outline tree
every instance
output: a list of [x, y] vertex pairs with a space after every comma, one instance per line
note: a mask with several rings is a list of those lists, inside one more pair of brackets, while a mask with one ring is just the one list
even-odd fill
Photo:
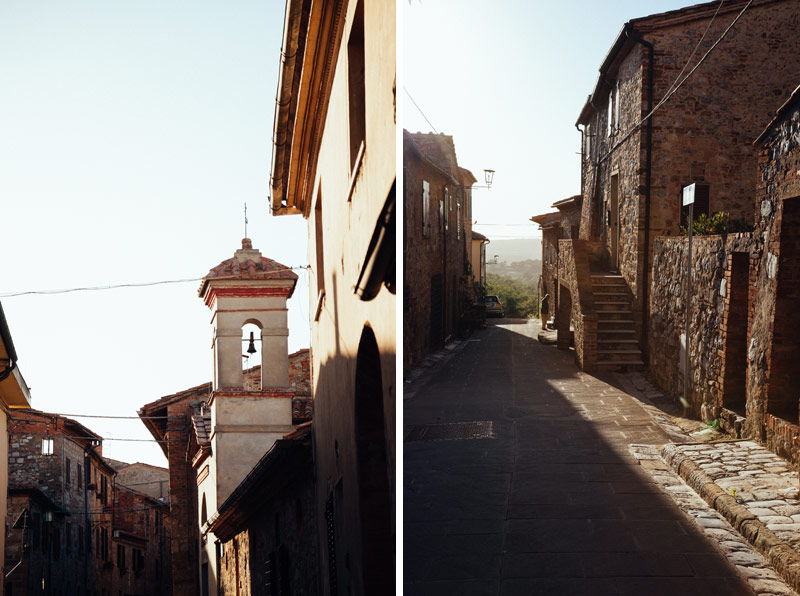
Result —
[[521, 318], [530, 318], [539, 316], [538, 287], [532, 283], [527, 283], [507, 277], [489, 273], [487, 277], [487, 295], [498, 295], [506, 317]]

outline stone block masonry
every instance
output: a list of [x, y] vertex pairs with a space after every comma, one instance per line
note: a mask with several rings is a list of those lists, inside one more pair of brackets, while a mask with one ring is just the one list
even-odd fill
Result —
[[[742, 314], [730, 308], [732, 298], [736, 300], [749, 292], [748, 285], [734, 287], [731, 281], [733, 256], [739, 254], [750, 255], [754, 245], [749, 234], [728, 234], [694, 238], [693, 244], [692, 287], [692, 305], [689, 334], [690, 366], [690, 394], [687, 399], [692, 414], [706, 421], [719, 416], [724, 403], [725, 347], [729, 332], [739, 332], [747, 327], [747, 312], [742, 319], [735, 319]], [[677, 397], [683, 394], [683, 351], [681, 337], [686, 332], [686, 275], [688, 242], [686, 238], [663, 237], [656, 239], [653, 260], [654, 274], [650, 291], [649, 350], [649, 368], [654, 379], [667, 394]], [[729, 362], [728, 367], [746, 368], [744, 359], [740, 362]]]

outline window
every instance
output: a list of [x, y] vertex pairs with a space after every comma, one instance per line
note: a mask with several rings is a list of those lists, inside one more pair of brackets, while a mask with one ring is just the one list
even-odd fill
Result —
[[42, 455], [53, 455], [54, 443], [52, 438], [48, 437], [42, 439]]
[[67, 553], [72, 551], [73, 542], [73, 538], [72, 523], [70, 522], [66, 522], [65, 535], [65, 549]]
[[586, 160], [590, 160], [591, 156], [592, 145], [591, 140], [591, 124], [586, 124], [584, 131], [584, 157]]
[[101, 474], [100, 477], [100, 490], [99, 497], [104, 505], [106, 505], [108, 501], [108, 493], [107, 495], [108, 490], [107, 477]]
[[[697, 182], [695, 187], [695, 191], [693, 213], [693, 219], [696, 221], [701, 214], [708, 216], [710, 213], [710, 184]], [[679, 194], [680, 207], [681, 211], [680, 226], [688, 226], [689, 206], [683, 206], [682, 191]]]
[[615, 84], [614, 93], [614, 121], [613, 125], [615, 133], [619, 131], [620, 127], [620, 119], [619, 121], [620, 107], [619, 80], [617, 80]]
[[132, 551], [132, 567], [134, 572], [138, 574], [143, 571], [145, 566], [143, 553], [141, 549], [134, 548]]
[[430, 237], [430, 186], [428, 181], [422, 180], [422, 215], [423, 237]]
[[365, 112], [365, 61], [364, 38], [364, 17], [363, 0], [360, 0], [356, 7], [347, 45], [348, 63], [349, 107], [350, 149], [350, 158], [351, 173], [355, 170], [365, 142], [366, 117]]
[[127, 568], [126, 555], [126, 550], [125, 546], [121, 545], [117, 545], [117, 565], [119, 570], [121, 574], [125, 573]]
[[78, 492], [82, 492], [84, 480], [83, 475], [82, 465], [77, 463], [77, 472], [76, 483]]
[[446, 186], [444, 189], [443, 207], [444, 213], [444, 231], [449, 231], [449, 219], [450, 203], [449, 190]]
[[457, 204], [457, 239], [460, 240], [461, 238], [462, 224], [461, 205], [459, 201]]
[[608, 102], [607, 125], [607, 134], [610, 138], [612, 136], [614, 131], [613, 126], [613, 114], [614, 116], [613, 107], [613, 90], [609, 93]]
[[69, 458], [65, 458], [65, 485], [69, 488], [71, 485], [71, 461]]
[[324, 275], [324, 260], [323, 237], [323, 223], [322, 200], [322, 192], [321, 183], [319, 184], [314, 214], [315, 234], [316, 274], [318, 295], [325, 291]]

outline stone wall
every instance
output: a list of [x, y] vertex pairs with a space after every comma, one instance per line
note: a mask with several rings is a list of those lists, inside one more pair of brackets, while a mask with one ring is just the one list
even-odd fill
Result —
[[[656, 237], [678, 235], [681, 215], [680, 189], [693, 182], [709, 183], [710, 211], [725, 211], [753, 222], [752, 191], [756, 173], [756, 152], [751, 144], [800, 79], [800, 38], [794, 33], [800, 25], [800, 3], [788, 0], [753, 5], [724, 39], [724, 52], [712, 52], [704, 64], [652, 118], [652, 162], [649, 188], [646, 173], [646, 129], [631, 128], [647, 113], [648, 53], [642, 44], [623, 45], [625, 55], [613, 57], [602, 77], [608, 82], [593, 99], [594, 109], [582, 118], [592, 144], [589, 151], [584, 143], [582, 173], [584, 202], [581, 224], [581, 239], [599, 238], [609, 247], [605, 215], [613, 183], [617, 182], [620, 202], [620, 270], [633, 292], [635, 313], [640, 317], [644, 285], [648, 277], [643, 265], [645, 227], [649, 225], [650, 251]], [[699, 11], [688, 9], [681, 15], [635, 19], [631, 24], [643, 38], [654, 45], [654, 104], [667, 93], [710, 21], [713, 11], [707, 10], [705, 17], [694, 20], [690, 16]], [[713, 23], [698, 53], [703, 53], [721, 34], [733, 16], [732, 8]], [[613, 125], [609, 136], [609, 115], [616, 112], [615, 102], [619, 102], [619, 125]], [[650, 192], [650, 219], [645, 221], [645, 199]], [[631, 136], [610, 154], [609, 149], [632, 131]]]
[[589, 255], [590, 243], [582, 240], [559, 240], [558, 280], [560, 285], [556, 324], [558, 329], [557, 343], [560, 349], [568, 349], [570, 340], [570, 321], [574, 329], [574, 337], [576, 361], [583, 371], [593, 371], [597, 358], [597, 316], [595, 312], [589, 267]]
[[[692, 245], [692, 305], [689, 335], [690, 357], [689, 410], [694, 415], [709, 420], [718, 416], [723, 405], [723, 395], [727, 330], [747, 325], [746, 320], [729, 320], [731, 293], [731, 265], [734, 252], [750, 255], [754, 246], [748, 233], [694, 237]], [[653, 260], [654, 275], [651, 283], [648, 362], [651, 374], [660, 387], [675, 398], [684, 394], [683, 354], [681, 337], [686, 328], [686, 275], [688, 238], [660, 237], [655, 240]], [[743, 361], [736, 366], [745, 366]]]
[[319, 545], [315, 525], [315, 495], [313, 474], [311, 470], [298, 472], [289, 484], [272, 498], [249, 509], [256, 509], [257, 513], [243, 515], [245, 528], [229, 540], [222, 542], [220, 568], [220, 594], [234, 596], [240, 594], [250, 594], [254, 596], [268, 596], [272, 594], [294, 594], [298, 596], [311, 596], [319, 593], [320, 572]]
[[[457, 222], [458, 204], [462, 205], [462, 219], [466, 211], [467, 200], [457, 180], [425, 159], [407, 132], [404, 136], [404, 251], [403, 255], [404, 277], [404, 314], [403, 318], [404, 370], [412, 366], [430, 352], [441, 346], [444, 339], [457, 333], [467, 282], [467, 258], [463, 230], [459, 233]], [[429, 207], [427, 228], [423, 230], [423, 180], [429, 184]], [[434, 329], [433, 321], [440, 321]], [[427, 136], [418, 134], [413, 137]]]
[[798, 264], [800, 229], [800, 100], [796, 91], [792, 100], [785, 105], [762, 139], [760, 146], [759, 173], [755, 204], [756, 218], [757, 259], [751, 272], [752, 296], [751, 338], [748, 353], [748, 389], [746, 429], [749, 435], [764, 440], [769, 449], [800, 464], [800, 427], [798, 417], [798, 385], [800, 374], [796, 359], [799, 346], [797, 329], [800, 325], [798, 310], [800, 268]]

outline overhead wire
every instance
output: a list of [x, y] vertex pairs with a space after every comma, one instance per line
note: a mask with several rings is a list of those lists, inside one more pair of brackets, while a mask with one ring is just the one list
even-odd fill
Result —
[[[48, 295], [70, 293], [84, 291], [102, 291], [115, 289], [139, 287], [147, 287], [161, 285], [202, 281], [205, 277], [189, 278], [171, 280], [164, 280], [151, 282], [131, 283], [116, 284], [97, 286], [89, 286], [50, 290], [34, 290], [6, 293], [0, 294], [0, 298], [15, 297], [29, 295]], [[291, 267], [273, 270], [266, 273], [277, 273], [287, 271], [306, 269], [307, 265]]]
[[436, 128], [427, 117], [420, 107], [416, 102], [406, 87], [404, 86], [403, 88], [405, 92], [414, 105], [425, 120], [436, 134], [440, 134]]
[[703, 63], [711, 53], [723, 40], [754, 1], [750, 0], [748, 2], [720, 36], [709, 48], [697, 63], [676, 86], [674, 82], [672, 87], [652, 110], [643, 117], [632, 127], [630, 131], [614, 144], [598, 162], [602, 162], [609, 158], [620, 146], [639, 130], [642, 125], [655, 114], [655, 112], [671, 99], [683, 85], [697, 70]]

